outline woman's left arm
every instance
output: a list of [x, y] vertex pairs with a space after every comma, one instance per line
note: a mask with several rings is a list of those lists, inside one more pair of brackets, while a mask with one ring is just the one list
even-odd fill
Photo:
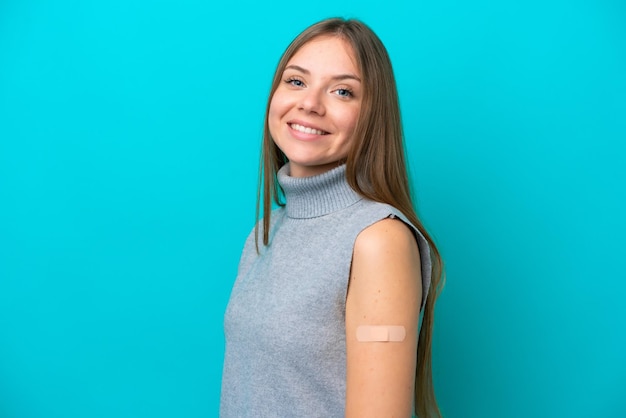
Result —
[[[420, 260], [419, 252], [415, 238], [408, 226], [398, 219], [388, 218], [375, 223], [360, 233], [355, 242], [346, 305], [346, 338], [347, 354], [346, 417], [410, 417], [412, 413], [416, 364], [417, 332], [422, 294]], [[358, 326], [402, 326], [407, 331], [403, 341], [378, 342], [357, 340], [357, 330]]]

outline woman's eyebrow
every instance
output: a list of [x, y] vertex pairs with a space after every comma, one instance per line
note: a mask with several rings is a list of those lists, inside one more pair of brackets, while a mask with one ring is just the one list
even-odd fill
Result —
[[[334, 76], [330, 79], [334, 80], [338, 80], [351, 79], [361, 82], [360, 78], [353, 74], [341, 74], [339, 75]], [[288, 65], [285, 69], [285, 70], [290, 69], [292, 69], [300, 72], [304, 74], [309, 75], [310, 71], [304, 68], [297, 65], [291, 64], [293, 65]]]

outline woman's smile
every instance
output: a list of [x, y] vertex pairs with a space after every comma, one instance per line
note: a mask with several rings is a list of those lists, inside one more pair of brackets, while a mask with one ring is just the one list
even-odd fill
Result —
[[320, 135], [326, 135], [329, 133], [322, 130], [310, 127], [296, 123], [291, 123], [287, 125], [289, 125], [291, 129], [301, 133], [307, 134]]

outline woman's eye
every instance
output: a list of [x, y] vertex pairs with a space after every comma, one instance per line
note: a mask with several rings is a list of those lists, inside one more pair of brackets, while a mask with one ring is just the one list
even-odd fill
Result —
[[346, 89], [337, 89], [336, 92], [339, 96], [346, 97], [350, 97], [352, 96], [352, 92], [350, 90]]
[[297, 87], [302, 87], [304, 84], [301, 80], [297, 79], [290, 79], [286, 80], [287, 83]]

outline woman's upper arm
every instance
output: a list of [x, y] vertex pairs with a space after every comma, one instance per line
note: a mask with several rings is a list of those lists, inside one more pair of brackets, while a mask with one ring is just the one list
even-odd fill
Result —
[[[346, 303], [346, 335], [347, 357], [346, 417], [411, 417], [416, 363], [417, 332], [422, 294], [419, 250], [413, 234], [409, 227], [400, 220], [389, 218], [377, 222], [360, 233], [355, 242], [351, 270], [351, 274]], [[402, 342], [357, 342], [357, 326], [403, 326], [407, 332]]]

